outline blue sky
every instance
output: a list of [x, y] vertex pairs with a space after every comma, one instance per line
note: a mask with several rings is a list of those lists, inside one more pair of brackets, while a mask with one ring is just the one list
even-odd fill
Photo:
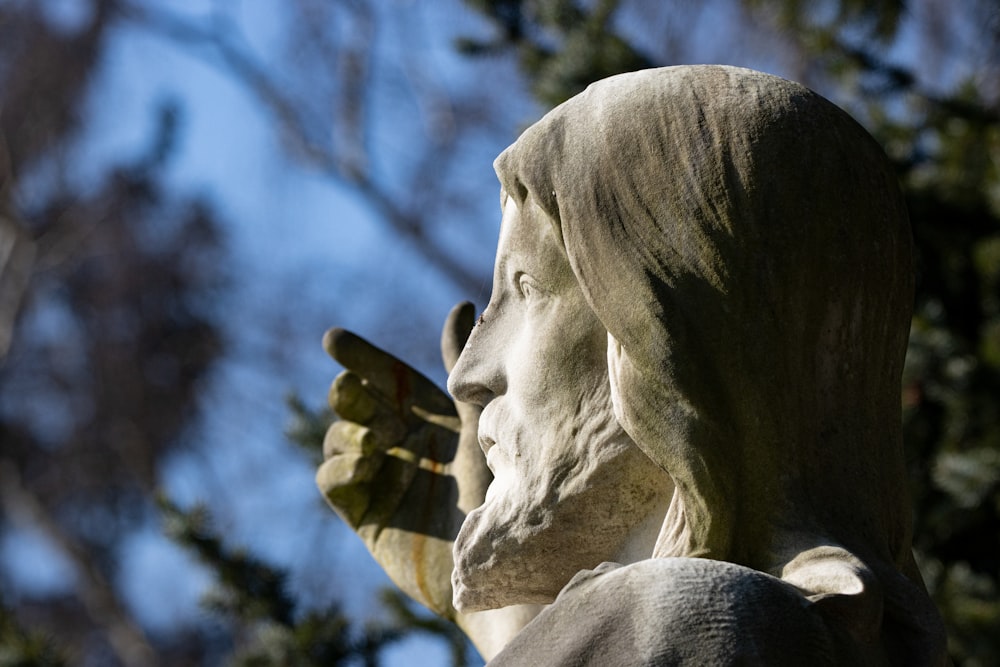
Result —
[[[164, 488], [181, 503], [207, 502], [227, 535], [276, 563], [293, 568], [292, 586], [316, 605], [337, 598], [356, 619], [376, 615], [375, 592], [389, 582], [358, 540], [320, 501], [310, 466], [285, 442], [286, 396], [294, 391], [316, 407], [339, 368], [323, 354], [319, 342], [327, 326], [346, 326], [393, 350], [441, 383], [445, 377], [437, 358], [437, 330], [453, 303], [469, 297], [484, 306], [500, 213], [491, 159], [540, 113], [510, 71], [493, 68], [491, 80], [452, 49], [457, 34], [483, 34], [484, 24], [454, 0], [433, 3], [393, 0], [382, 5], [394, 18], [373, 46], [386, 74], [375, 91], [374, 144], [380, 175], [398, 189], [423, 145], [429, 112], [399, 83], [413, 76], [440, 91], [477, 90], [504, 104], [495, 127], [464, 142], [459, 166], [440, 174], [474, 203], [439, 220], [439, 242], [482, 272], [483, 284], [472, 293], [462, 293], [380, 223], [365, 198], [287, 156], [271, 118], [247, 90], [203, 56], [131, 26], [116, 31], [92, 97], [80, 165], [108, 164], [141, 155], [153, 129], [156, 107], [167, 99], [175, 100], [183, 111], [180, 144], [169, 170], [169, 182], [181, 192], [203, 194], [224, 218], [230, 255], [226, 268], [233, 286], [220, 311], [230, 348], [206, 392], [206, 417], [190, 435], [189, 449], [171, 459], [163, 469]], [[207, 575], [152, 527], [130, 539], [123, 552], [123, 586], [140, 619], [153, 631], [182, 622], [206, 622], [196, 602], [209, 582]], [[762, 35], [733, 20], [730, 0], [711, 0], [693, 11], [694, 23], [676, 16], [667, 35], [652, 40], [641, 15], [626, 16], [620, 27], [655, 58], [664, 58], [673, 39], [689, 45], [689, 62], [725, 62], [738, 51], [774, 54], [771, 59], [735, 62], [795, 78], [802, 63], [780, 61], [781, 49], [745, 46]], [[280, 0], [231, 3], [248, 45], [263, 62], [280, 63], [288, 54], [285, 19]], [[61, 588], [72, 574], [38, 535], [26, 530], [3, 545], [3, 557], [37, 592]], [[389, 665], [444, 664], [448, 660], [439, 648], [422, 642], [391, 650]], [[217, 3], [206, 1], [149, 0], [145, 3], [198, 17]], [[80, 19], [76, 0], [48, 0], [55, 16], [71, 26]], [[81, 168], [78, 179], [102, 170]]]
[[[162, 473], [165, 490], [180, 503], [208, 502], [225, 534], [278, 564], [293, 568], [292, 587], [314, 605], [338, 598], [352, 616], [362, 619], [378, 615], [375, 593], [389, 582], [358, 540], [323, 504], [313, 482], [313, 470], [283, 438], [288, 416], [284, 398], [294, 390], [313, 406], [320, 405], [338, 368], [319, 348], [326, 327], [343, 325], [392, 348], [440, 382], [445, 378], [436, 358], [438, 327], [453, 304], [462, 298], [487, 299], [487, 280], [477, 294], [463, 294], [379, 223], [362, 197], [287, 157], [271, 120], [246, 90], [203, 58], [130, 26], [116, 30], [91, 98], [88, 129], [82, 144], [80, 165], [112, 164], [142, 154], [152, 132], [157, 106], [169, 98], [181, 105], [182, 122], [179, 148], [170, 165], [168, 181], [181, 192], [202, 194], [225, 219], [232, 289], [222, 308], [230, 351], [215, 372], [206, 396], [206, 417], [190, 435], [189, 449], [169, 460]], [[130, 539], [122, 550], [122, 587], [139, 618], [153, 634], [179, 623], [206, 623], [197, 601], [209, 583], [208, 575], [151, 526]], [[497, 188], [491, 166], [492, 156], [514, 137], [516, 125], [511, 120], [509, 128], [468, 148], [482, 158], [464, 168], [462, 187], [480, 202], [471, 217], [441, 221], [450, 245], [488, 278], [499, 218]], [[433, 29], [408, 42], [409, 53], [390, 30], [375, 47], [390, 66], [398, 59], [418, 57], [443, 88], [468, 84], [470, 72], [450, 46], [458, 15], [463, 30], [477, 27], [451, 3], [442, 3], [424, 18]], [[27, 529], [5, 544], [3, 557], [35, 591], [57, 590], [67, 585], [73, 573], [38, 535]], [[375, 127], [387, 177], [403, 166], [420, 139], [419, 128], [394, 116], [413, 112], [389, 99], [379, 109]], [[264, 60], [280, 58], [283, 25], [280, 2], [243, 3], [236, 13], [252, 47]], [[415, 639], [389, 651], [386, 665], [447, 664], [447, 655], [437, 644]], [[54, 2], [54, 15], [71, 27], [78, 20], [78, 3]], [[210, 3], [161, 2], [165, 8], [197, 14]], [[413, 11], [412, 2], [395, 2], [391, 10]], [[87, 168], [74, 175], [82, 181], [101, 170]]]
[[[230, 223], [231, 272], [236, 276], [226, 315], [233, 351], [217, 372], [209, 400], [209, 410], [192, 452], [178, 456], [167, 465], [163, 479], [169, 492], [183, 502], [208, 501], [229, 536], [271, 560], [293, 568], [292, 586], [318, 604], [337, 597], [354, 618], [376, 615], [375, 592], [389, 582], [358, 540], [322, 504], [312, 481], [313, 470], [284, 442], [283, 429], [288, 418], [283, 397], [295, 390], [314, 406], [322, 400], [337, 368], [320, 350], [319, 340], [325, 327], [336, 324], [375, 336], [380, 303], [403, 298], [417, 314], [401, 314], [421, 326], [441, 320], [459, 295], [442, 282], [405, 245], [386, 233], [358, 196], [286, 158], [269, 120], [246, 92], [215, 69], [162, 41], [127, 32], [118, 38], [95, 105], [112, 104], [124, 111], [94, 141], [93, 152], [111, 157], [128, 152], [149, 133], [150, 111], [163, 96], [177, 96], [185, 113], [181, 147], [170, 174], [177, 188], [205, 193]], [[201, 619], [196, 600], [207, 583], [205, 575], [154, 530], [135, 537], [126, 555], [126, 584], [137, 612], [153, 629], [183, 619]], [[434, 643], [413, 640], [388, 652], [386, 664], [412, 665], [417, 654], [426, 665], [446, 664], [446, 653]], [[276, 48], [267, 29], [275, 10], [248, 3], [257, 13], [244, 12], [247, 28], [258, 49]], [[402, 134], [390, 138], [404, 148], [411, 138]], [[416, 338], [426, 340], [436, 335], [429, 331]], [[484, 264], [492, 261], [479, 247]]]

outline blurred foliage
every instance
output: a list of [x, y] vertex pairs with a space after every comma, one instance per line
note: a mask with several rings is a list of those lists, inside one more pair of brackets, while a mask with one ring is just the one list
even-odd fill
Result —
[[497, 28], [495, 38], [488, 41], [461, 38], [456, 47], [469, 56], [480, 56], [501, 53], [506, 50], [513, 50], [537, 100], [547, 106], [555, 106], [585, 88], [589, 83], [615, 74], [655, 66], [650, 60], [633, 48], [609, 27], [617, 1], [602, 0], [590, 6], [570, 0], [466, 0], [466, 4], [487, 16]]
[[390, 620], [359, 627], [348, 619], [336, 603], [319, 610], [301, 611], [286, 587], [287, 572], [268, 564], [244, 550], [230, 548], [212, 528], [207, 510], [203, 506], [184, 511], [165, 498], [160, 500], [167, 535], [195, 554], [212, 572], [216, 584], [203, 601], [206, 606], [232, 623], [236, 646], [226, 663], [238, 667], [330, 667], [335, 665], [358, 664], [375, 667], [384, 648], [415, 633], [428, 633], [450, 643], [454, 667], [465, 667], [468, 648], [464, 635], [451, 623], [414, 612], [409, 601], [397, 592], [385, 593], [384, 602]]
[[[157, 664], [161, 659], [181, 664], [190, 658], [186, 642], [155, 644], [136, 620], [118, 585], [122, 543], [149, 524], [160, 462], [177, 447], [197, 411], [202, 384], [224, 345], [213, 312], [225, 281], [222, 268], [223, 243], [216, 214], [204, 201], [172, 191], [162, 179], [173, 150], [181, 111], [169, 101], [153, 110], [154, 128], [145, 147], [107, 168], [80, 170], [76, 142], [88, 126], [88, 99], [112, 26], [112, 2], [100, 0], [73, 31], [50, 22], [38, 3], [0, 3], [0, 441], [0, 536], [11, 542], [33, 533], [51, 546], [69, 566], [73, 577], [42, 601], [24, 593], [8, 571], [0, 571], [5, 618], [58, 638], [77, 664]], [[12, 661], [45, 662], [48, 658], [6, 632], [2, 644]]]
[[25, 630], [5, 605], [0, 605], [0, 667], [63, 667], [68, 664], [65, 658], [60, 652], [51, 638], [40, 633]]

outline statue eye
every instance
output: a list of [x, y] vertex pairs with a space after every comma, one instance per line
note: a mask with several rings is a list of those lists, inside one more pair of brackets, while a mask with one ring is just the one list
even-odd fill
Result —
[[517, 288], [522, 297], [527, 298], [536, 295], [541, 291], [536, 282], [528, 275], [520, 271], [515, 277]]

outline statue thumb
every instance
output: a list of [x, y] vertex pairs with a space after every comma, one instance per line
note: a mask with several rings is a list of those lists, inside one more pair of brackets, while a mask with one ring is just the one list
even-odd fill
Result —
[[474, 325], [475, 312], [473, 303], [465, 301], [458, 304], [451, 310], [445, 322], [441, 338], [441, 351], [446, 371], [450, 374], [456, 364]]

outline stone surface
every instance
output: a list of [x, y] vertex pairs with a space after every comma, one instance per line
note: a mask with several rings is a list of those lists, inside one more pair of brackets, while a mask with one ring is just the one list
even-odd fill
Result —
[[505, 203], [491, 300], [450, 376], [449, 389], [458, 400], [484, 405], [477, 433], [494, 477], [483, 505], [467, 516], [455, 545], [455, 607], [466, 612], [520, 603], [549, 603], [577, 572], [605, 561], [627, 562], [650, 557], [673, 491], [669, 477], [636, 447], [614, 417], [607, 368], [608, 332], [591, 310], [570, 267], [554, 227], [530, 198], [519, 205], [509, 197]]
[[[460, 424], [453, 402], [427, 379], [384, 352], [348, 332], [333, 329], [325, 338], [325, 347], [348, 369], [335, 380], [330, 393], [330, 403], [342, 419], [328, 430], [324, 444], [325, 461], [317, 473], [317, 482], [329, 502], [356, 531], [396, 583], [408, 594], [443, 616], [451, 616], [451, 588], [443, 582], [442, 573], [451, 570], [450, 551], [455, 528], [463, 520], [457, 485], [447, 472], [457, 455]], [[394, 524], [402, 524], [406, 530], [393, 529]]]
[[[329, 403], [340, 419], [328, 429], [324, 443], [324, 462], [317, 471], [316, 482], [328, 503], [356, 532], [392, 580], [412, 598], [463, 628], [484, 656], [492, 656], [539, 611], [534, 605], [517, 605], [498, 611], [459, 614], [452, 605], [452, 545], [467, 512], [482, 504], [491, 476], [478, 443], [479, 406], [455, 402], [425, 377], [397, 358], [347, 331], [332, 328], [323, 339], [327, 352], [345, 368], [330, 387]], [[447, 371], [452, 368], [473, 324], [472, 304], [460, 304], [451, 313], [442, 332], [442, 353]]]
[[[899, 384], [912, 304], [911, 249], [907, 218], [891, 167], [875, 142], [844, 112], [797, 84], [757, 72], [722, 66], [688, 66], [645, 71], [606, 79], [547, 114], [496, 160], [505, 209], [491, 300], [448, 380], [458, 411], [431, 387], [407, 383], [413, 406], [399, 428], [376, 416], [362, 397], [357, 421], [377, 435], [375, 448], [349, 429], [338, 435], [318, 479], [328, 498], [356, 527], [388, 571], [407, 571], [413, 529], [434, 537], [436, 550], [455, 541], [454, 606], [442, 610], [442, 566], [434, 570], [433, 608], [457, 619], [486, 651], [496, 665], [946, 664], [944, 630], [913, 563], [899, 418]], [[449, 499], [433, 523], [400, 517], [399, 506], [381, 499], [407, 493], [416, 507], [431, 508], [423, 496], [446, 487]], [[553, 602], [511, 640], [509, 636], [537, 609], [486, 611], [512, 621], [493, 635], [472, 610], [524, 602]], [[414, 473], [389, 475], [397, 484], [386, 490], [374, 481], [403, 459], [452, 483], [420, 486]], [[448, 432], [455, 463], [428, 448], [427, 415]], [[475, 455], [475, 431], [496, 477], [478, 508], [487, 475]], [[451, 360], [463, 337], [452, 333]], [[390, 528], [398, 542], [378, 543]], [[341, 487], [359, 491], [348, 503]]]

